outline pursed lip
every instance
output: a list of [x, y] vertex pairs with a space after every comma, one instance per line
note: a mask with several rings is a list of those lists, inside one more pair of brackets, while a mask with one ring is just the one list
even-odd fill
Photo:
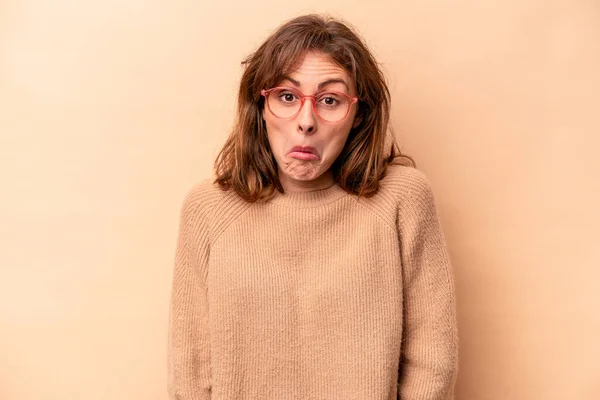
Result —
[[301, 152], [310, 153], [314, 154], [318, 156], [318, 154], [315, 148], [310, 146], [295, 146], [290, 150], [290, 154], [292, 152]]

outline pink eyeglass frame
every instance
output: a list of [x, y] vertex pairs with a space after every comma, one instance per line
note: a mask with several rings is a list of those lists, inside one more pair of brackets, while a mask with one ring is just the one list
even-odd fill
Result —
[[[324, 121], [333, 123], [342, 121], [347, 117], [350, 111], [352, 104], [356, 103], [360, 99], [357, 97], [353, 97], [341, 92], [333, 91], [327, 91], [323, 93], [325, 94], [329, 93], [343, 96], [351, 100], [346, 113], [341, 119], [334, 121], [330, 121], [323, 118], [318, 112], [316, 107], [317, 97], [321, 96], [321, 94], [317, 95], [318, 96], [305, 95], [298, 90], [293, 88], [289, 87], [278, 86], [273, 88], [261, 90], [261, 95], [265, 97], [266, 103], [268, 108], [272, 115], [278, 118], [283, 119], [293, 119], [299, 114], [303, 107], [306, 98], [309, 98], [313, 100], [312, 104], [314, 113]], [[284, 89], [297, 94], [300, 99], [301, 103], [300, 107], [297, 112], [293, 115], [289, 117], [283, 118], [278, 116], [272, 111], [267, 98], [270, 93], [277, 89]]]

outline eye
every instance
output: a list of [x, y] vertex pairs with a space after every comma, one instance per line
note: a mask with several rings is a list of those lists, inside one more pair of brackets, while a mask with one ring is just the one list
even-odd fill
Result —
[[283, 92], [278, 95], [278, 97], [284, 102], [293, 102], [296, 98], [295, 94], [294, 94], [290, 92]]
[[336, 95], [332, 93], [322, 95], [319, 99], [319, 102], [326, 106], [332, 107], [337, 105], [340, 104], [340, 100], [337, 95]]

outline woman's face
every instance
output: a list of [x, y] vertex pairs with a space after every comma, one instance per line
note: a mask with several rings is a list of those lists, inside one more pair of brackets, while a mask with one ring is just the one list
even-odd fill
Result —
[[[297, 116], [289, 119], [281, 119], [272, 114], [266, 105], [262, 115], [266, 125], [268, 140], [279, 169], [279, 178], [285, 190], [298, 191], [325, 188], [333, 185], [333, 175], [330, 168], [342, 150], [352, 127], [357, 126], [359, 121], [355, 121], [356, 103], [352, 105], [349, 114], [339, 122], [327, 122], [314, 113], [313, 99], [307, 99]], [[316, 95], [330, 91], [341, 92], [353, 97], [356, 89], [351, 86], [350, 76], [345, 70], [330, 60], [327, 55], [315, 52], [309, 52], [298, 69], [291, 73], [277, 85], [296, 89], [305, 95]], [[313, 148], [314, 155], [299, 154], [292, 149], [297, 146], [309, 146]], [[288, 95], [284, 100], [294, 98]]]

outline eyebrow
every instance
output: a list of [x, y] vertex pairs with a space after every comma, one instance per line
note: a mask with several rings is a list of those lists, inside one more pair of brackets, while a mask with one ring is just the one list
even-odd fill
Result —
[[[345, 80], [344, 80], [340, 78], [331, 78], [319, 83], [317, 86], [318, 91], [319, 90], [326, 86], [330, 84], [337, 83], [341, 83], [347, 88], [345, 89], [349, 91], [349, 89], [348, 85]], [[297, 81], [293, 79], [287, 75], [286, 75], [282, 78], [289, 81], [297, 87], [300, 87], [300, 82]]]

